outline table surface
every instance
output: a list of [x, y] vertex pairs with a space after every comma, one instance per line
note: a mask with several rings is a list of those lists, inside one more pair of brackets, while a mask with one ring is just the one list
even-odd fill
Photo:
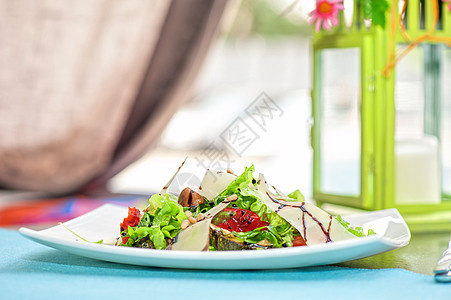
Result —
[[405, 247], [363, 259], [337, 264], [339, 266], [357, 268], [373, 269], [390, 268], [401, 268], [421, 274], [432, 275], [437, 262], [442, 256], [443, 252], [447, 249], [450, 238], [450, 232], [433, 232], [431, 233], [413, 233], [410, 243]]
[[108, 297], [108, 299], [123, 299], [132, 295], [140, 298], [144, 294], [153, 299], [185, 299], [190, 296], [199, 299], [229, 299], [233, 297], [262, 299], [291, 298], [295, 295], [301, 295], [305, 298], [322, 299], [354, 299], [358, 298], [375, 299], [449, 299], [451, 284], [435, 282], [432, 276], [432, 270], [448, 243], [449, 233], [438, 233], [423, 235], [414, 235], [411, 244], [401, 249], [367, 258], [330, 266], [325, 266], [276, 270], [231, 271], [223, 270], [186, 270], [144, 267], [105, 262], [74, 255], [53, 249], [33, 242], [20, 235], [17, 231], [0, 229], [0, 285], [2, 289], [1, 299], [47, 299], [51, 298], [74, 299], [95, 299]]

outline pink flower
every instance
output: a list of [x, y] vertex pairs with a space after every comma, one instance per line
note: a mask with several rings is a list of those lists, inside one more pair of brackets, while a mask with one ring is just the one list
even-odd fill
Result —
[[[310, 23], [311, 25], [316, 22], [315, 29], [317, 32], [321, 30], [321, 25], [326, 30], [330, 30], [333, 26], [337, 26], [339, 23], [338, 15], [340, 10], [344, 10], [343, 0], [317, 0], [316, 9], [309, 13], [310, 18], [311, 16]], [[447, 1], [451, 1], [451, 0], [447, 0]]]
[[443, 0], [443, 2], [447, 2], [448, 3], [447, 7], [448, 5], [448, 10], [451, 11], [451, 0]]

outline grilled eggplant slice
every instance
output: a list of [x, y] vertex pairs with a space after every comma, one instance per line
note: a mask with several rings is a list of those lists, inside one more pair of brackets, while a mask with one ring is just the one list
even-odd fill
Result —
[[272, 248], [272, 244], [265, 240], [262, 241], [255, 244], [250, 244], [241, 240], [233, 235], [232, 233], [213, 224], [210, 224], [210, 245], [214, 247], [217, 250], [223, 251], [226, 250], [250, 250], [265, 249]]
[[155, 247], [152, 241], [147, 237], [146, 237], [137, 242], [136, 247], [141, 248], [155, 249]]
[[[214, 247], [217, 250], [247, 250], [266, 249], [274, 247], [272, 244], [265, 240], [260, 241], [257, 243], [248, 243], [237, 237], [229, 230], [220, 227], [217, 225], [226, 223], [232, 218], [236, 217], [236, 214], [233, 212], [222, 211], [215, 216], [212, 221], [210, 225], [210, 245]], [[243, 209], [238, 211], [244, 211]]]

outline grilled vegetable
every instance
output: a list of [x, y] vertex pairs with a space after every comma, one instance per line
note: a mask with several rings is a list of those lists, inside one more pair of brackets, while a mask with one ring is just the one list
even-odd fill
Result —
[[237, 237], [229, 231], [214, 225], [210, 223], [210, 245], [216, 250], [247, 250], [266, 249], [274, 247], [271, 243], [265, 240], [260, 241], [257, 243], [249, 243]]

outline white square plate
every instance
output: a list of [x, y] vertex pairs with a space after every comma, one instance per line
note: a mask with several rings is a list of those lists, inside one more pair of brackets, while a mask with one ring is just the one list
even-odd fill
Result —
[[[122, 247], [90, 243], [83, 241], [60, 225], [39, 231], [23, 228], [19, 230], [22, 235], [34, 241], [59, 250], [78, 255], [95, 259], [119, 263], [146, 266], [176, 268], [201, 269], [261, 269], [292, 268], [332, 264], [367, 257], [405, 246], [410, 242], [410, 232], [404, 220], [396, 209], [390, 209], [347, 216], [343, 218], [354, 226], [362, 226], [365, 230], [372, 228], [377, 234], [372, 236], [311, 246], [248, 251], [216, 251], [206, 252], [184, 251], [175, 251]], [[119, 225], [127, 214], [127, 208], [110, 204], [106, 204], [86, 214], [64, 223], [67, 227], [88, 240], [94, 241], [115, 238], [119, 236]]]

